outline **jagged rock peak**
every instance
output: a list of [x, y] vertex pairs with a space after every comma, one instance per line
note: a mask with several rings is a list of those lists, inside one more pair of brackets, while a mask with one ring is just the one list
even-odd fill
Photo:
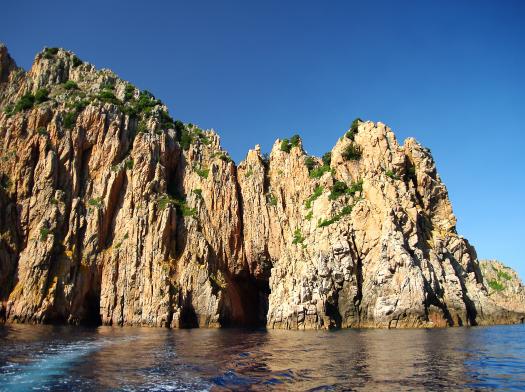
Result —
[[9, 76], [12, 72], [17, 70], [18, 68], [15, 62], [11, 57], [8, 51], [7, 47], [4, 43], [0, 42], [0, 83], [5, 83], [9, 81]]
[[322, 159], [305, 153], [300, 136], [277, 140], [268, 157], [256, 146], [238, 166], [221, 147], [217, 133], [171, 119], [166, 107], [150, 93], [141, 91], [108, 70], [99, 70], [63, 49], [47, 48], [40, 53], [27, 73], [17, 69], [5, 50], [0, 49], [3, 80], [0, 91], [0, 316], [11, 322], [53, 322], [164, 326], [174, 327], [248, 325], [301, 329], [341, 327], [430, 327], [518, 322], [524, 318], [520, 310], [506, 308], [492, 298], [473, 247], [456, 232], [456, 221], [448, 196], [429, 151], [410, 138], [401, 146], [389, 126], [357, 119]]

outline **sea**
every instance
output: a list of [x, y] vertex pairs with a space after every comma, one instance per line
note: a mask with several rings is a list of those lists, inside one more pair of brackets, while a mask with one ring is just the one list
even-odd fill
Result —
[[64, 326], [6, 324], [0, 327], [0, 391], [378, 391], [488, 391], [492, 390], [525, 391], [525, 325], [436, 329], [408, 329], [392, 330], [356, 329], [329, 331], [297, 331], [254, 329], [197, 329], [175, 330], [158, 328], [118, 327], [87, 328]]

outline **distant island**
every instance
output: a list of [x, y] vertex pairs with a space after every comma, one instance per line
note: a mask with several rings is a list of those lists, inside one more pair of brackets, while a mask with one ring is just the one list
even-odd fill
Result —
[[390, 128], [381, 123], [356, 119], [328, 153], [319, 158], [306, 154], [298, 134], [277, 140], [268, 156], [257, 145], [237, 166], [221, 147], [217, 133], [172, 119], [165, 105], [148, 92], [140, 90], [108, 70], [98, 70], [65, 49], [47, 48], [37, 55], [28, 73], [17, 66], [4, 45], [0, 45], [0, 318], [5, 322], [134, 325], [180, 328], [195, 327], [248, 326], [293, 329], [436, 327], [517, 323], [525, 321], [525, 291], [515, 272], [498, 262], [478, 262], [474, 247], [456, 232], [456, 221], [445, 185], [438, 176], [431, 152], [409, 137], [401, 146]]

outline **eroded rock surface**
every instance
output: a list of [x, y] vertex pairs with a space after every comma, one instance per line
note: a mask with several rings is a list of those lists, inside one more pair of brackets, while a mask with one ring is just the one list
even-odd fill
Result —
[[508, 310], [521, 313], [525, 313], [525, 288], [516, 271], [506, 266], [502, 263], [496, 260], [480, 260], [480, 267], [482, 272], [484, 285], [487, 287], [490, 298], [500, 306]]
[[63, 49], [46, 49], [37, 55], [30, 72], [18, 68], [4, 46], [0, 46], [0, 233], [0, 315], [11, 322], [42, 322], [92, 323], [178, 327], [265, 324], [273, 328], [388, 327], [430, 327], [520, 322], [524, 309], [496, 301], [481, 273], [474, 248], [456, 232], [456, 222], [446, 189], [438, 175], [430, 152], [410, 138], [401, 146], [385, 124], [358, 121], [323, 160], [307, 156], [299, 139], [277, 140], [268, 158], [257, 147], [249, 151], [245, 160], [236, 166], [222, 149], [217, 134], [172, 120], [163, 104], [148, 93], [140, 91], [107, 70], [98, 70]]

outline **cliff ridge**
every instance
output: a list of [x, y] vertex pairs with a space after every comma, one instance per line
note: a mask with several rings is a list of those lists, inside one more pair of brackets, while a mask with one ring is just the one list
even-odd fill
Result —
[[524, 309], [504, 306], [493, 298], [472, 245], [457, 233], [452, 207], [429, 150], [410, 138], [400, 145], [391, 129], [383, 123], [357, 120], [322, 159], [307, 155], [298, 136], [276, 141], [268, 157], [256, 145], [237, 166], [222, 148], [217, 133], [171, 119], [166, 106], [147, 91], [141, 91], [108, 70], [98, 70], [65, 49], [47, 48], [37, 55], [29, 72], [17, 67], [4, 45], [0, 50], [0, 315], [9, 322], [166, 326], [175, 328], [241, 325], [266, 325], [272, 328], [303, 329], [342, 327], [432, 327], [522, 322]]

